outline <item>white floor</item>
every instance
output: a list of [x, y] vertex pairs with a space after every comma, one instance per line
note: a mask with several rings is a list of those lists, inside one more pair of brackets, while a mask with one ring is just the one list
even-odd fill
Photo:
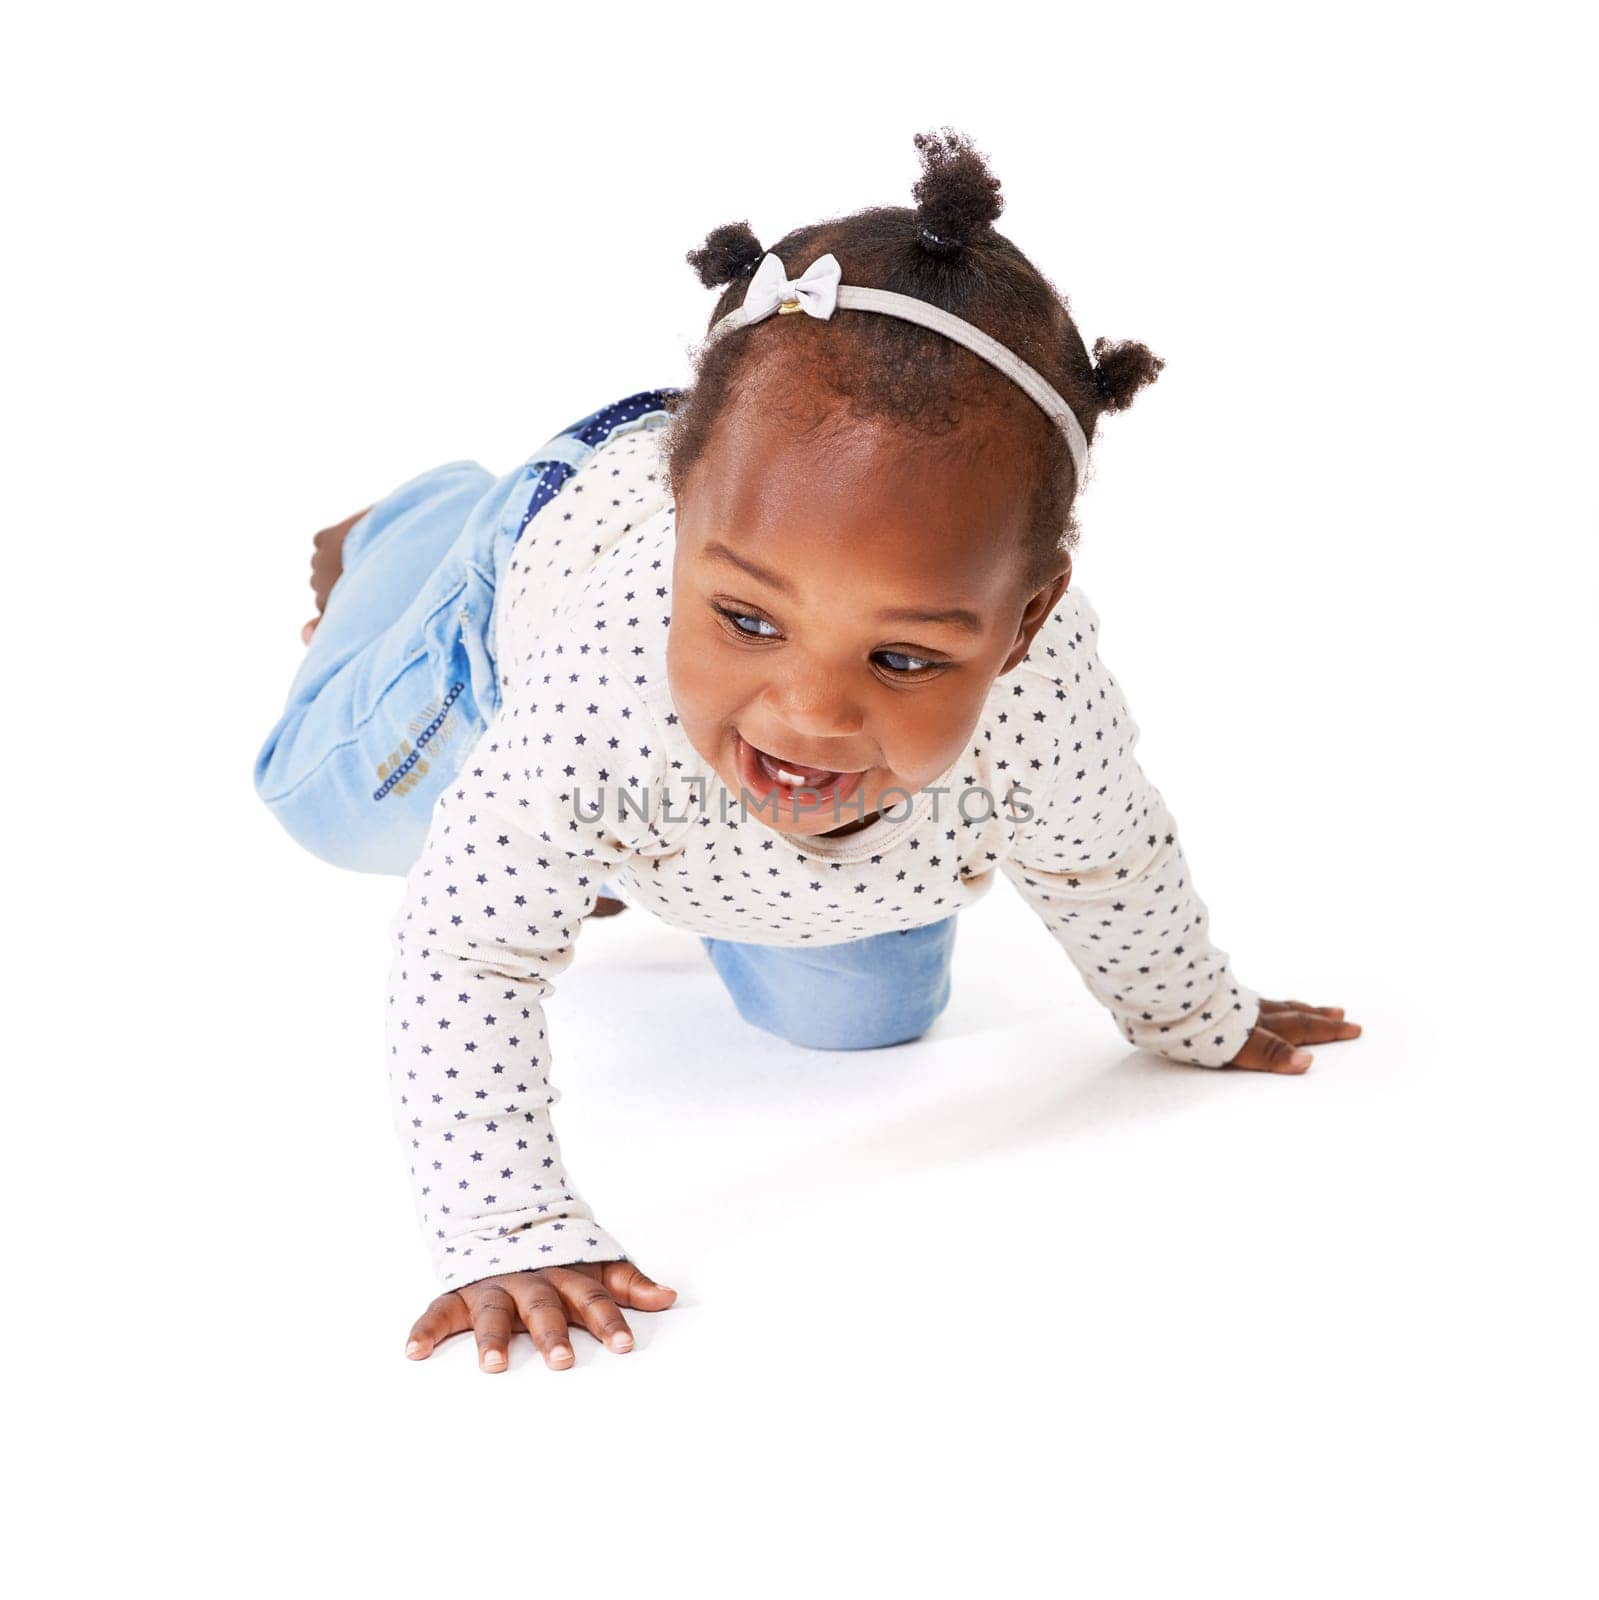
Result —
[[[1557, 1119], [1559, 1078], [1593, 1068], [1570, 1051], [1517, 1047], [1506, 1012], [1437, 1005], [1450, 952], [1392, 925], [1355, 949], [1317, 927], [1252, 927], [1246, 900], [1212, 917], [1250, 966], [1293, 973], [1298, 999], [1346, 1005], [1367, 1036], [1326, 1048], [1302, 1079], [1188, 1069], [1128, 1051], [1031, 914], [1003, 885], [962, 922], [953, 1005], [924, 1042], [873, 1053], [807, 1053], [755, 1032], [736, 1016], [694, 940], [633, 911], [589, 926], [553, 1008], [564, 1141], [579, 1185], [648, 1271], [681, 1291], [669, 1313], [633, 1316], [638, 1348], [618, 1358], [578, 1333], [576, 1369], [551, 1374], [519, 1337], [508, 1374], [482, 1375], [464, 1338], [421, 1365], [402, 1359], [403, 1333], [432, 1290], [389, 1125], [378, 1031], [393, 880], [347, 878], [284, 843], [235, 887], [255, 931], [227, 960], [200, 947], [168, 972], [217, 978], [215, 1052], [178, 1041], [164, 1078], [123, 1080], [99, 1116], [71, 1123], [83, 1171], [123, 1172], [137, 1188], [106, 1187], [101, 1236], [80, 1242], [86, 1299], [43, 1308], [89, 1341], [78, 1348], [49, 1469], [113, 1494], [95, 1566], [171, 1558], [189, 1576], [241, 1564], [268, 1587], [289, 1582], [313, 1549], [324, 1579], [357, 1593], [431, 1593], [448, 1583], [622, 1594], [690, 1575], [708, 1594], [959, 1593], [1035, 1585], [1094, 1595], [1184, 1594], [1196, 1572], [1240, 1595], [1566, 1592], [1583, 1490], [1559, 1463], [1585, 1454], [1590, 1352], [1576, 1320], [1592, 1262], [1576, 1217], [1589, 1128]], [[667, 1146], [691, 1150], [692, 1185], [663, 1188]]]

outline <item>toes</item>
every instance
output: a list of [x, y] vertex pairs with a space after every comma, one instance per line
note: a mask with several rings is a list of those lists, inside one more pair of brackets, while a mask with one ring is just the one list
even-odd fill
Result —
[[321, 617], [314, 617], [304, 624], [301, 631], [302, 642], [308, 646]]

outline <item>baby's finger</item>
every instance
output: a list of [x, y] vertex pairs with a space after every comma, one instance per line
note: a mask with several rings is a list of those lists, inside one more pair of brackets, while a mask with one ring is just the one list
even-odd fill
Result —
[[619, 1304], [635, 1309], [655, 1311], [665, 1309], [675, 1301], [676, 1291], [651, 1279], [629, 1261], [606, 1262], [602, 1270], [602, 1282]]
[[545, 1268], [544, 1273], [552, 1282], [574, 1315], [576, 1321], [608, 1348], [619, 1354], [633, 1349], [633, 1340], [630, 1330], [620, 1310], [603, 1284], [587, 1274], [560, 1268]]
[[502, 1285], [491, 1284], [480, 1288], [469, 1284], [462, 1292], [471, 1312], [478, 1353], [480, 1369], [487, 1372], [502, 1372], [508, 1367], [508, 1344], [517, 1327], [515, 1303]]
[[537, 1276], [519, 1274], [508, 1283], [518, 1312], [534, 1343], [549, 1367], [559, 1369], [570, 1367], [575, 1361], [567, 1330], [568, 1322], [565, 1306], [553, 1285]]
[[1270, 1031], [1297, 1044], [1319, 1043], [1358, 1037], [1362, 1030], [1358, 1024], [1326, 1016], [1319, 1011], [1276, 1011], [1270, 1014]]
[[1299, 1048], [1273, 1031], [1257, 1025], [1252, 1031], [1242, 1048], [1228, 1065], [1242, 1069], [1287, 1074], [1299, 1074], [1307, 1069], [1313, 1059], [1310, 1051]]
[[450, 1291], [437, 1297], [417, 1320], [408, 1336], [405, 1353], [411, 1359], [425, 1359], [439, 1343], [471, 1327], [470, 1312], [458, 1292]]

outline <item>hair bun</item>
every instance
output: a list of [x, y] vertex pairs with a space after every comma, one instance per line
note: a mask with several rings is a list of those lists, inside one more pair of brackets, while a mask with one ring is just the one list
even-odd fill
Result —
[[704, 288], [717, 288], [753, 274], [766, 252], [746, 220], [716, 227], [707, 237], [702, 247], [687, 253], [686, 259], [695, 270]]
[[917, 203], [918, 243], [931, 254], [952, 258], [990, 226], [1003, 210], [999, 180], [990, 173], [984, 157], [966, 140], [946, 127], [941, 134], [918, 133], [913, 138], [923, 160], [923, 175], [912, 188]]
[[1094, 381], [1107, 411], [1116, 412], [1126, 409], [1138, 391], [1155, 380], [1166, 363], [1144, 344], [1134, 341], [1112, 342], [1101, 336], [1093, 345], [1095, 364], [1093, 371]]

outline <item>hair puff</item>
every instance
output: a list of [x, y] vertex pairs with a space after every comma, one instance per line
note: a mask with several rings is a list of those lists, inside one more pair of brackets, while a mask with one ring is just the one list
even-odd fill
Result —
[[686, 260], [695, 270], [704, 288], [717, 288], [753, 274], [766, 252], [746, 220], [719, 226], [711, 231], [702, 247], [687, 253]]
[[917, 133], [913, 140], [922, 158], [923, 174], [912, 189], [920, 230], [917, 239], [924, 249], [935, 255], [953, 256], [989, 228], [1003, 209], [999, 180], [990, 173], [984, 157], [968, 141], [947, 127], [939, 134]]
[[1108, 412], [1123, 411], [1140, 390], [1155, 380], [1166, 363], [1144, 344], [1134, 341], [1112, 342], [1102, 336], [1094, 341], [1094, 381]]

